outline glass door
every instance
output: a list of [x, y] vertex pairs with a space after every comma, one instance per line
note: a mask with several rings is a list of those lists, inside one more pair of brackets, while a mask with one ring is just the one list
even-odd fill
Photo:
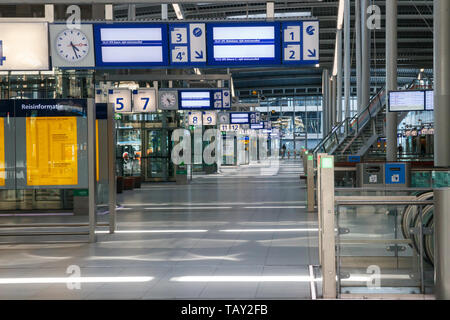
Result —
[[173, 167], [170, 158], [172, 146], [172, 141], [168, 138], [172, 135], [168, 130], [158, 129], [149, 129], [145, 131], [144, 149], [145, 155], [144, 168], [146, 181], [168, 181], [169, 177], [173, 176]]

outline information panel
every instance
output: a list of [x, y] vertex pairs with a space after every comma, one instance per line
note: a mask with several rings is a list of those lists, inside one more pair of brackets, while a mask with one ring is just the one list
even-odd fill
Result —
[[172, 65], [179, 65], [202, 66], [206, 65], [206, 38], [205, 23], [198, 23], [180, 24], [178, 23], [169, 25], [170, 49], [170, 61]]
[[115, 24], [94, 24], [94, 30], [96, 65], [98, 67], [134, 67], [168, 66], [168, 49], [167, 24], [145, 24], [141, 23], [137, 24], [117, 23]]
[[30, 71], [49, 70], [49, 65], [48, 24], [43, 22], [35, 23], [28, 22], [26, 23], [0, 23], [0, 71]]
[[209, 65], [260, 65], [262, 64], [271, 65], [281, 64], [280, 53], [280, 24], [276, 22], [254, 23], [211, 23], [207, 25], [207, 30], [208, 58], [207, 60]]
[[428, 111], [433, 111], [434, 109], [434, 91], [432, 90], [428, 90], [426, 91], [425, 92], [425, 96], [426, 100], [425, 105], [425, 109]]
[[249, 115], [249, 113], [230, 113], [230, 124], [249, 124], [250, 120]]
[[319, 63], [319, 21], [299, 21], [297, 22], [286, 22], [282, 23], [283, 49], [282, 58], [283, 64], [315, 64]]
[[56, 185], [78, 185], [77, 149], [77, 122], [75, 117], [30, 117], [26, 119], [27, 163], [27, 183], [29, 186]]
[[418, 111], [425, 111], [425, 91], [417, 91], [407, 90], [405, 91], [393, 91], [389, 92], [389, 111], [392, 112]]
[[206, 109], [211, 109], [211, 105], [212, 101], [211, 96], [211, 92], [207, 90], [206, 91], [190, 90], [178, 90], [179, 98], [179, 110]]
[[87, 153], [86, 149], [87, 137], [87, 121], [86, 117], [87, 101], [82, 99], [64, 100], [15, 100], [16, 130], [26, 134], [16, 135], [17, 165], [16, 171], [17, 181], [17, 188], [62, 187], [87, 187]]

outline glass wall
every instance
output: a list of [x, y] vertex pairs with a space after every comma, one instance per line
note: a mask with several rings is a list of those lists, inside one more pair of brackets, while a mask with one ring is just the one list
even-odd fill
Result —
[[[281, 135], [281, 145], [286, 145], [287, 151], [293, 152], [295, 149], [298, 153], [304, 147], [310, 149], [314, 148], [320, 141], [323, 137], [323, 123], [322, 100], [322, 96], [298, 96], [294, 97], [272, 97], [260, 102], [260, 106], [255, 109], [261, 113], [263, 118], [272, 121], [272, 128], [279, 128]], [[239, 101], [243, 103], [255, 103], [255, 100], [248, 100]]]

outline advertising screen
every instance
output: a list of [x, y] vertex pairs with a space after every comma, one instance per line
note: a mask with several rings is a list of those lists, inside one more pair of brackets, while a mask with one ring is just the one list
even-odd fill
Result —
[[219, 65], [227, 65], [234, 64], [239, 65], [262, 64], [280, 64], [280, 25], [277, 23], [235, 23], [231, 24], [221, 23], [207, 25], [208, 49], [208, 64]]
[[418, 111], [425, 111], [425, 95], [424, 91], [415, 91], [409, 90], [407, 91], [393, 91], [389, 92], [389, 111], [392, 112]]
[[162, 24], [95, 24], [94, 29], [96, 64], [97, 67], [123, 67], [168, 66], [168, 49], [167, 26]]

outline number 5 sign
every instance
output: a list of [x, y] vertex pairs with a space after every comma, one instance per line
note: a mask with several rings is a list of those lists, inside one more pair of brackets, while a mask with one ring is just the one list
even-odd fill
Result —
[[113, 104], [115, 112], [122, 113], [132, 112], [131, 111], [131, 92], [129, 89], [123, 88], [120, 88], [116, 89], [109, 89], [108, 92], [108, 102]]
[[150, 88], [145, 88], [147, 89], [143, 89], [133, 90], [133, 112], [140, 113], [152, 112], [156, 112], [157, 105], [156, 102], [156, 89]]

